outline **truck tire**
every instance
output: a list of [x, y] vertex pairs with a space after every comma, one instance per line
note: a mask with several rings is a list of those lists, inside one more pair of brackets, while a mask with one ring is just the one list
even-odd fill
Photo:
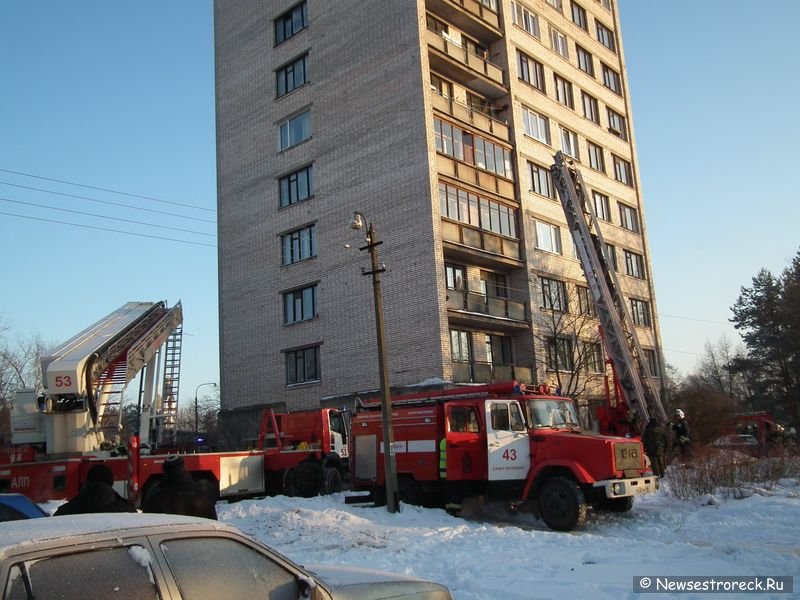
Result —
[[627, 497], [605, 499], [601, 504], [599, 508], [612, 512], [623, 513], [631, 510], [635, 501], [632, 495]]
[[325, 470], [325, 486], [324, 490], [325, 494], [332, 494], [341, 492], [343, 488], [342, 474], [337, 467], [327, 467]]
[[284, 491], [287, 496], [312, 497], [319, 495], [322, 492], [324, 483], [324, 475], [322, 467], [319, 461], [313, 460], [307, 460], [300, 463], [295, 467], [287, 471], [284, 480]]
[[565, 477], [557, 476], [551, 478], [544, 483], [539, 491], [538, 500], [540, 515], [544, 521], [551, 529], [559, 531], [570, 531], [583, 525], [586, 519], [588, 506], [583, 493], [575, 482]]
[[422, 506], [423, 502], [423, 495], [417, 483], [412, 479], [405, 477], [398, 480], [398, 495], [401, 502], [411, 505], [418, 506]]

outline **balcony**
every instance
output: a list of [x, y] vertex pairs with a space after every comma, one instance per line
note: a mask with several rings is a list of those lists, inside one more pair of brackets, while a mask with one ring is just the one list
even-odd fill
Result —
[[453, 371], [452, 378], [454, 383], [488, 383], [515, 380], [525, 384], [533, 383], [533, 371], [531, 367], [509, 364], [497, 364], [474, 361], [469, 363], [459, 362], [452, 362]]
[[434, 31], [426, 30], [427, 40], [431, 52], [429, 54], [430, 65], [433, 70], [447, 76], [465, 87], [472, 89], [488, 98], [498, 99], [508, 94], [508, 90], [503, 85], [503, 70], [498, 66], [469, 50], [466, 45], [460, 45], [443, 37]]
[[430, 11], [478, 40], [489, 42], [502, 38], [499, 15], [494, 11], [490, 9], [477, 0], [426, 0], [426, 6]]
[[432, 93], [432, 103], [434, 108], [439, 111], [454, 117], [457, 119], [506, 142], [510, 142], [509, 133], [509, 128], [506, 122], [501, 121], [477, 109], [442, 95], [434, 90]]
[[495, 267], [518, 268], [522, 266], [520, 240], [506, 237], [465, 224], [442, 219], [441, 230], [442, 240], [445, 246], [445, 253], [448, 258], [456, 258], [465, 259], [472, 264], [489, 267]]
[[457, 178], [462, 181], [479, 187], [517, 203], [513, 182], [490, 172], [460, 161], [447, 155], [437, 154], [436, 161], [437, 173]]
[[454, 325], [466, 325], [475, 327], [490, 326], [494, 329], [511, 330], [527, 330], [530, 326], [530, 320], [525, 302], [516, 301], [506, 298], [497, 297], [459, 290], [447, 289], [447, 297], [448, 321]]

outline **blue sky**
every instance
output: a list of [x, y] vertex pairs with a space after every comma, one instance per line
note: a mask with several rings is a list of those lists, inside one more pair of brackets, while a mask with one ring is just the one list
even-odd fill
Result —
[[[215, 144], [212, 3], [200, 0], [117, 2], [86, 0], [79, 2], [6, 0], [0, 4], [0, 234], [5, 289], [0, 306], [1, 318], [19, 334], [39, 333], [49, 342], [60, 343], [129, 300], [183, 302], [185, 312], [182, 399], [192, 398], [197, 384], [218, 380], [217, 259], [215, 246]], [[794, 28], [800, 17], [800, 2], [779, 0], [766, 7], [753, 2], [619, 0], [654, 277], [666, 359], [687, 373], [709, 340], [716, 342], [723, 333], [738, 339], [727, 319], [740, 290], [762, 266], [779, 273], [800, 248], [796, 183], [781, 167], [795, 160], [799, 121], [795, 116], [800, 48]], [[170, 230], [38, 207], [34, 204], [159, 224]], [[99, 202], [29, 189], [38, 188], [95, 199]], [[126, 192], [128, 196], [51, 180]], [[63, 223], [75, 223], [127, 233], [75, 227]]]

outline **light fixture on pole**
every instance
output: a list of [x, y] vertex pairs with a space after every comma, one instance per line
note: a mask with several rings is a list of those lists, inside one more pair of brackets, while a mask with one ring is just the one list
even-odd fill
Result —
[[379, 363], [381, 395], [381, 403], [385, 480], [385, 486], [387, 509], [391, 514], [399, 510], [399, 501], [393, 428], [391, 420], [391, 402], [387, 358], [387, 351], [382, 299], [380, 274], [385, 272], [385, 268], [379, 263], [377, 247], [383, 242], [378, 241], [374, 225], [360, 212], [355, 212], [353, 219], [350, 224], [351, 229], [362, 230], [366, 229], [366, 245], [359, 250], [369, 250], [371, 261], [371, 270], [367, 271], [362, 268], [362, 275], [372, 275]]
[[208, 382], [206, 383], [202, 383], [197, 386], [195, 391], [194, 404], [194, 445], [194, 449], [196, 453], [199, 433], [198, 424], [198, 392], [201, 387], [209, 385], [214, 387], [218, 387], [216, 382]]

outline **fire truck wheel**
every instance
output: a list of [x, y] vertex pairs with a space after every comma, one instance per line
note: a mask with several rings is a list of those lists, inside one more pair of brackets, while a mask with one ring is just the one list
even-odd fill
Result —
[[608, 511], [621, 513], [626, 512], [632, 509], [634, 502], [634, 498], [631, 496], [627, 497], [606, 499], [601, 503], [601, 508]]
[[398, 480], [398, 493], [400, 501], [406, 504], [417, 506], [422, 506], [423, 502], [422, 494], [416, 482], [405, 477]]
[[284, 485], [286, 495], [292, 496], [309, 497], [313, 497], [320, 494], [323, 488], [324, 478], [324, 473], [321, 465], [318, 461], [310, 460], [302, 462], [292, 469], [287, 472]]
[[334, 467], [329, 467], [325, 469], [325, 494], [331, 494], [341, 492], [343, 488], [342, 475], [338, 468]]
[[582, 526], [585, 522], [587, 514], [588, 506], [583, 493], [574, 481], [558, 476], [551, 478], [544, 483], [538, 495], [538, 501], [540, 513], [543, 520], [551, 529], [559, 531], [569, 531]]

